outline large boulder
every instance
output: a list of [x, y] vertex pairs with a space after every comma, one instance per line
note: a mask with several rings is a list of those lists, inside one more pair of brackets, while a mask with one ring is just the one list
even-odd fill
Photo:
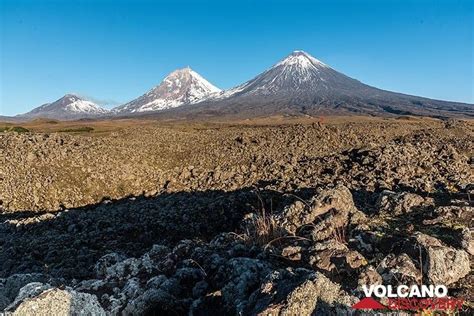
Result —
[[427, 277], [430, 283], [448, 285], [457, 281], [467, 275], [470, 271], [470, 265], [469, 256], [467, 252], [463, 250], [459, 250], [445, 245], [439, 240], [431, 236], [417, 232], [415, 235], [416, 245], [422, 249], [423, 270]]
[[458, 205], [452, 205], [448, 206], [441, 206], [434, 209], [432, 216], [433, 218], [424, 220], [422, 224], [428, 225], [448, 223], [455, 224], [459, 225], [460, 224], [471, 226], [474, 224], [474, 207], [465, 205], [460, 206]]
[[317, 273], [304, 269], [287, 270], [274, 271], [268, 275], [262, 283], [259, 289], [252, 294], [249, 299], [249, 305], [246, 314], [253, 315], [306, 315], [334, 313], [348, 311], [349, 307], [353, 304], [355, 299], [342, 290], [339, 285], [332, 282], [321, 273]]
[[351, 272], [358, 268], [367, 264], [367, 260], [357, 251], [349, 249], [346, 244], [332, 240], [325, 241], [316, 243], [308, 249], [309, 257], [309, 264], [315, 269], [325, 270], [330, 272], [334, 270], [340, 273], [344, 271]]
[[431, 199], [426, 199], [416, 194], [407, 192], [396, 193], [388, 190], [384, 190], [380, 195], [377, 201], [376, 205], [378, 209], [379, 213], [382, 213], [390, 215], [400, 215], [412, 212], [413, 211], [420, 207], [430, 205], [433, 203]]
[[418, 270], [415, 265], [411, 259], [407, 254], [403, 254], [396, 256], [393, 254], [389, 254], [380, 262], [377, 268], [377, 271], [381, 276], [385, 284], [400, 285], [407, 285], [420, 284], [422, 278], [422, 274], [419, 268]]
[[334, 188], [322, 190], [307, 202], [297, 201], [283, 209], [283, 211], [275, 216], [277, 226], [284, 228], [289, 233], [294, 234], [297, 230], [306, 225], [311, 224], [312, 229], [311, 236], [314, 240], [322, 240], [329, 237], [339, 228], [346, 226], [349, 220], [349, 214], [354, 213], [358, 211], [354, 204], [351, 192], [347, 187], [341, 185]]
[[95, 295], [77, 292], [69, 288], [64, 290], [57, 288], [53, 288], [44, 291], [35, 297], [27, 298], [21, 302], [12, 314], [13, 315], [22, 315], [29, 316], [34, 315], [43, 316], [50, 315], [61, 316], [80, 315], [89, 316], [106, 315], [104, 310], [100, 305]]

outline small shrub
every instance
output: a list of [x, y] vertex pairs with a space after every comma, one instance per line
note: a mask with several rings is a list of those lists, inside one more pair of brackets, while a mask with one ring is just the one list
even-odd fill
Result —
[[15, 126], [10, 129], [10, 131], [11, 131], [19, 133], [25, 133], [29, 132], [29, 130], [23, 127], [19, 126]]
[[5, 127], [0, 127], [0, 132], [7, 132], [24, 133], [28, 133], [29, 131], [29, 130], [23, 127], [19, 126], [7, 127], [9, 126], [3, 126]]

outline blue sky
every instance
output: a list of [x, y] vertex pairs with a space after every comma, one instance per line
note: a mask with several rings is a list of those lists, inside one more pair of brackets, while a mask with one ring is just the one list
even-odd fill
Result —
[[90, 97], [101, 103], [124, 103], [142, 94], [157, 84], [171, 71], [188, 65], [218, 87], [229, 88], [250, 79], [295, 50], [304, 50], [337, 70], [368, 84], [384, 89], [434, 98], [474, 103], [474, 88], [473, 35], [474, 25], [473, 2], [469, 0], [363, 1], [134, 1], [115, 0], [81, 1], [48, 1], [0, 0], [0, 58], [0, 114], [12, 115], [24, 112], [44, 103], [53, 101], [70, 92]]

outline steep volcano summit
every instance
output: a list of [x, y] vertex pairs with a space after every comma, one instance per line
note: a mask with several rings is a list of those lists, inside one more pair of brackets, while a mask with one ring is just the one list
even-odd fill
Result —
[[194, 112], [232, 114], [246, 117], [281, 114], [297, 115], [328, 114], [367, 114], [371, 115], [402, 114], [440, 116], [464, 115], [474, 116], [474, 106], [467, 104], [436, 100], [387, 91], [372, 87], [339, 72], [303, 51], [295, 51], [269, 69], [244, 84], [223, 92], [211, 98], [199, 106], [187, 110]]
[[366, 86], [357, 81], [337, 72], [317, 59], [302, 51], [295, 51], [286, 58], [279, 62], [271, 68], [253, 79], [237, 87], [230, 90], [224, 94], [227, 97], [257, 96], [265, 96], [274, 99], [282, 98], [283, 99], [302, 99], [306, 98], [310, 100], [315, 98], [311, 96], [326, 96], [332, 91], [337, 89], [350, 91], [356, 89], [366, 88]]
[[108, 110], [100, 107], [94, 103], [74, 94], [66, 94], [61, 98], [51, 103], [47, 103], [40, 106], [27, 113], [20, 115], [19, 117], [33, 118], [37, 117], [57, 119], [75, 119], [95, 117], [107, 114]]
[[145, 94], [136, 99], [129, 102], [114, 109], [115, 113], [135, 113], [153, 111], [158, 111], [178, 107], [187, 104], [193, 104], [201, 101], [208, 97], [213, 93], [219, 92], [220, 90], [190, 68], [188, 67], [183, 69], [179, 69], [171, 73], [158, 85]]

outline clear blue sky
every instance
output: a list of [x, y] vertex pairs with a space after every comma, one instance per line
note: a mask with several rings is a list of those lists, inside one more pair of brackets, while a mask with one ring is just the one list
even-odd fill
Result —
[[101, 103], [122, 103], [139, 96], [158, 83], [172, 70], [188, 65], [220, 88], [229, 88], [250, 79], [294, 50], [304, 50], [341, 72], [373, 86], [394, 91], [434, 98], [474, 103], [474, 83], [473, 40], [474, 20], [472, 0], [390, 1], [185, 1], [48, 1], [0, 0], [1, 67], [0, 72], [0, 114], [11, 115], [27, 111], [39, 105], [56, 100], [66, 93], [73, 92], [93, 98]]

